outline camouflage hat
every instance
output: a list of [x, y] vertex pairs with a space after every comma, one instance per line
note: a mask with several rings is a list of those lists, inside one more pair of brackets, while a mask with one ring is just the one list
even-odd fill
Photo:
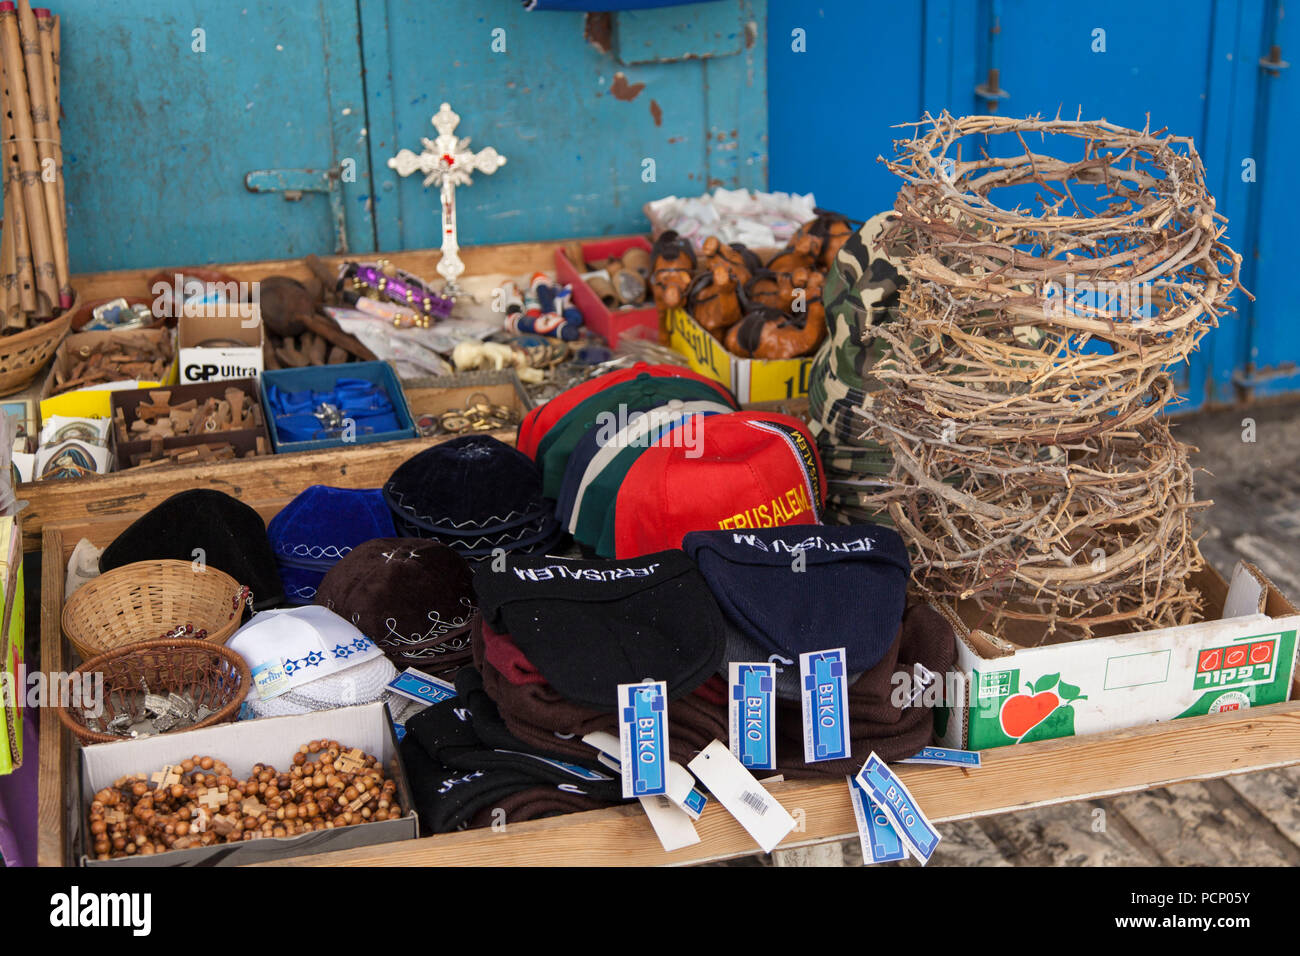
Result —
[[873, 327], [896, 316], [899, 288], [906, 283], [900, 274], [903, 258], [899, 250], [878, 249], [880, 237], [895, 215], [891, 210], [872, 217], [840, 249], [826, 279], [823, 294], [829, 333], [812, 364], [809, 386], [809, 401], [813, 432], [826, 465], [830, 492], [828, 511], [861, 513], [881, 477], [889, 475], [890, 457], [883, 447], [862, 437], [866, 424], [856, 412], [879, 385], [869, 372], [883, 350], [883, 342], [874, 335]]

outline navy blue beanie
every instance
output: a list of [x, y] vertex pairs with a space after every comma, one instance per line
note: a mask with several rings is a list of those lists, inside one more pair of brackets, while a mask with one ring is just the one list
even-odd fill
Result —
[[878, 663], [897, 637], [904, 609], [910, 561], [901, 537], [894, 530], [871, 524], [824, 526], [789, 526], [752, 530], [691, 532], [684, 537], [683, 549], [695, 560], [730, 625], [756, 644], [797, 662], [800, 653], [844, 646], [849, 672], [865, 671]]

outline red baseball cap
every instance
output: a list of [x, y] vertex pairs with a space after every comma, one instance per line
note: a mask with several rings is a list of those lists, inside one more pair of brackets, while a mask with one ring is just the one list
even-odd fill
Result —
[[615, 557], [624, 558], [680, 547], [685, 534], [694, 531], [819, 524], [826, 491], [825, 476], [816, 446], [803, 421], [782, 414], [750, 411], [697, 418], [699, 441], [688, 443], [671, 435], [643, 452], [632, 466], [617, 493], [614, 518]]
[[528, 413], [520, 424], [515, 447], [531, 458], [536, 458], [537, 448], [542, 438], [557, 421], [587, 398], [606, 388], [629, 381], [642, 373], [657, 377], [681, 377], [694, 379], [713, 386], [734, 407], [734, 400], [729, 390], [721, 384], [682, 366], [671, 364], [652, 364], [637, 362], [633, 367], [606, 373], [566, 390]]

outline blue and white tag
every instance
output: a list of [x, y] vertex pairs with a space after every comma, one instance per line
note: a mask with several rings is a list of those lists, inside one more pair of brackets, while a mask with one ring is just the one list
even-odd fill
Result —
[[915, 857], [924, 865], [932, 855], [940, 840], [940, 835], [921, 810], [906, 787], [883, 761], [873, 751], [854, 779], [865, 791], [872, 801], [884, 811], [897, 834], [901, 837]]
[[804, 756], [807, 763], [848, 758], [851, 754], [848, 719], [846, 654], [844, 647], [800, 654], [800, 663], [804, 748]]
[[[667, 788], [663, 796], [686, 815], [692, 821], [697, 821], [708, 801], [707, 796], [695, 786], [695, 779], [684, 767], [670, 759], [667, 764]], [[621, 750], [620, 740], [607, 733], [596, 731], [583, 736], [583, 741], [596, 749], [598, 762], [621, 775], [622, 762], [616, 754]]]
[[747, 769], [775, 769], [775, 716], [774, 701], [775, 663], [750, 663], [730, 662], [729, 667], [730, 688], [729, 705], [729, 743], [732, 752]]
[[693, 787], [687, 797], [680, 805], [681, 809], [693, 820], [698, 820], [709, 800], [702, 791]]
[[268, 700], [285, 693], [292, 687], [282, 659], [277, 658], [263, 663], [252, 669], [251, 673], [254, 686], [261, 700]]
[[667, 684], [661, 680], [642, 683], [618, 685], [618, 707], [622, 793], [625, 798], [666, 794], [668, 790]]
[[385, 686], [390, 690], [401, 696], [419, 703], [432, 705], [457, 696], [455, 687], [451, 683], [428, 675], [412, 667], [408, 667]]
[[897, 761], [901, 763], [924, 764], [977, 768], [981, 767], [981, 758], [979, 752], [926, 746], [914, 756]]
[[860, 840], [864, 865], [903, 860], [908, 856], [908, 851], [882, 809], [874, 803], [863, 788], [851, 777], [846, 777]]

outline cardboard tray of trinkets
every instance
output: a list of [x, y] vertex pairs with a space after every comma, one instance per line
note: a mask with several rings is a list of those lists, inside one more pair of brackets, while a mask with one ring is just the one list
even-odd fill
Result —
[[[401, 461], [432, 445], [457, 437], [451, 433], [395, 441], [269, 456], [256, 459], [163, 465], [71, 480], [22, 483], [16, 497], [29, 502], [23, 520], [23, 551], [39, 550], [41, 527], [47, 522], [65, 522], [144, 511], [177, 492], [196, 487], [210, 487], [253, 500], [283, 498], [286, 488], [320, 484], [349, 488], [379, 488]], [[460, 252], [468, 276], [516, 276], [553, 269], [557, 249], [577, 256], [582, 240], [463, 247]], [[159, 267], [77, 275], [74, 280], [84, 301], [148, 294], [150, 278], [160, 271]], [[253, 282], [275, 275], [310, 281], [314, 274], [302, 258], [217, 264], [209, 267], [240, 281]], [[448, 410], [459, 397], [468, 400], [484, 388], [477, 378], [470, 382], [478, 387], [459, 392], [462, 376], [450, 377], [451, 393], [428, 382], [403, 383], [403, 392], [415, 395], [411, 413]], [[434, 276], [441, 253], [436, 249], [373, 254], [417, 275]], [[511, 386], [497, 383], [489, 391], [489, 401], [526, 413], [528, 401]], [[485, 432], [501, 440], [513, 443], [515, 427]], [[320, 257], [330, 269], [354, 257]]]
[[[1005, 746], [983, 751], [981, 768], [898, 764], [893, 768], [934, 822], [958, 820], [1296, 764], [1300, 762], [1300, 688], [1294, 683], [1288, 702], [1066, 738]], [[274, 865], [499, 865], [680, 865], [751, 855], [760, 851], [752, 839], [716, 801], [710, 801], [696, 826], [701, 842], [668, 854], [662, 849], [642, 808], [634, 804], [511, 825], [505, 835], [489, 828], [300, 856], [276, 857]], [[79, 745], [64, 729], [54, 710], [46, 707], [40, 714], [38, 806], [38, 862], [49, 867], [76, 863]], [[46, 523], [42, 531], [41, 637], [43, 666], [51, 672], [71, 669], [72, 653], [60, 630], [65, 568], [72, 551], [81, 537], [103, 547], [155, 501], [144, 495], [138, 508], [120, 502], [113, 512], [62, 523]], [[787, 781], [769, 785], [768, 790], [799, 822], [776, 852], [852, 838], [857, 832], [845, 780], [825, 782]], [[293, 478], [284, 475], [268, 497], [241, 496], [268, 520], [318, 476], [310, 470]], [[1257, 612], [1278, 621], [1300, 613], [1255, 567], [1239, 566], [1256, 584]], [[1226, 580], [1208, 566], [1190, 582], [1204, 593], [1206, 617], [1221, 617], [1230, 594]]]

